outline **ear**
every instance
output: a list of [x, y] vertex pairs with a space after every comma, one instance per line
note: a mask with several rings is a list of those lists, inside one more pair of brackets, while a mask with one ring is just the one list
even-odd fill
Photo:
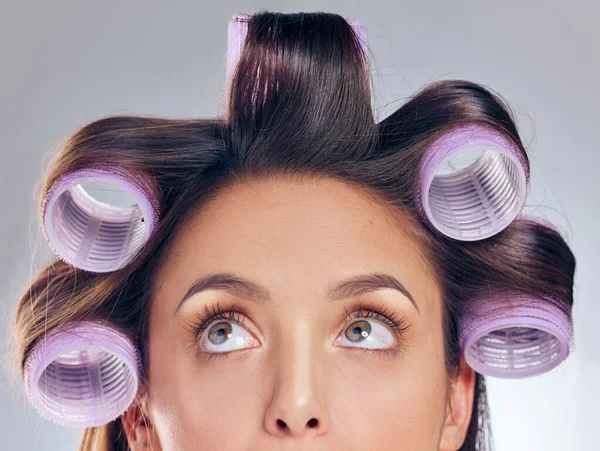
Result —
[[149, 416], [148, 405], [144, 398], [135, 400], [129, 408], [125, 411], [121, 417], [122, 422], [127, 438], [130, 450], [133, 451], [162, 451], [158, 436]]
[[472, 414], [475, 386], [476, 375], [474, 370], [467, 364], [464, 358], [464, 354], [461, 354], [460, 365], [460, 373], [456, 381], [452, 383], [448, 401], [446, 417], [441, 436], [439, 451], [456, 451], [463, 445]]

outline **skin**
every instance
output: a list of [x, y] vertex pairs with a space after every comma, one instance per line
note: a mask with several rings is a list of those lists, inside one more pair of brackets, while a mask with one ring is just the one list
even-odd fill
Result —
[[[407, 219], [398, 218], [359, 189], [328, 178], [311, 182], [267, 179], [228, 188], [202, 210], [195, 211], [176, 233], [154, 284], [150, 317], [148, 392], [122, 416], [131, 450], [215, 450], [456, 450], [462, 445], [471, 414], [475, 379], [473, 371], [462, 360], [460, 377], [450, 382], [445, 371], [442, 329], [442, 299], [435, 278], [426, 264], [420, 244], [406, 231], [415, 226]], [[176, 308], [198, 278], [214, 272], [228, 272], [260, 284], [271, 293], [271, 301], [254, 301], [217, 288], [194, 294]], [[384, 273], [396, 277], [411, 294], [419, 310], [402, 292], [389, 288], [327, 302], [327, 289], [339, 280], [365, 273]], [[226, 314], [233, 304], [244, 324], [228, 319], [216, 319], [196, 342], [191, 325], [217, 301]], [[406, 330], [400, 339], [386, 323], [374, 317], [355, 318], [359, 305], [364, 309], [384, 307], [386, 315], [405, 320]], [[364, 321], [358, 330], [355, 323], [366, 320], [371, 329], [370, 340], [348, 340], [345, 331], [366, 331]], [[370, 353], [368, 348], [400, 350], [394, 354]], [[231, 333], [218, 348], [218, 331]], [[348, 324], [343, 320], [347, 312], [354, 317]]]

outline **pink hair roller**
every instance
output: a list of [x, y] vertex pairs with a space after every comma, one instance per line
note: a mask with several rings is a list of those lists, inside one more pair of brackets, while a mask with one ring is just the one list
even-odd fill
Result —
[[[49, 244], [60, 258], [73, 266], [96, 273], [110, 272], [126, 266], [145, 243], [157, 224], [160, 204], [157, 190], [150, 179], [145, 176], [137, 176], [124, 170], [110, 167], [85, 168], [68, 174], [52, 185], [44, 200], [42, 208], [42, 223], [44, 234]], [[117, 186], [135, 199], [136, 205], [117, 207], [100, 201], [89, 195], [81, 185], [85, 182], [92, 183], [109, 183]]]
[[130, 339], [118, 331], [99, 322], [85, 321], [78, 323], [73, 323], [55, 330], [37, 344], [27, 358], [25, 365], [24, 375], [27, 398], [31, 404], [43, 417], [61, 425], [85, 427], [95, 427], [109, 423], [121, 415], [132, 403], [138, 392], [140, 365], [136, 350]]
[[468, 310], [460, 319], [460, 344], [465, 356], [466, 363], [478, 373], [495, 377], [513, 379], [534, 376], [550, 371], [567, 358], [573, 345], [572, 326], [569, 316], [559, 304], [550, 297], [530, 298], [516, 296], [510, 299], [500, 298], [492, 298], [478, 299], [470, 303]]
[[[438, 231], [451, 238], [463, 241], [474, 241], [487, 238], [500, 232], [514, 220], [523, 207], [529, 186], [529, 167], [522, 149], [507, 136], [491, 126], [483, 123], [469, 123], [458, 126], [440, 138], [431, 145], [423, 157], [420, 170], [419, 203], [419, 209], [424, 220]], [[480, 154], [475, 162], [462, 168], [451, 167], [452, 171], [448, 172], [443, 165], [451, 166], [450, 158], [465, 159], [465, 155], [475, 154]]]

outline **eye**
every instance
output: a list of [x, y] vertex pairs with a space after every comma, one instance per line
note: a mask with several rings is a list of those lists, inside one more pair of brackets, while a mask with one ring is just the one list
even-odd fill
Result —
[[220, 321], [211, 326], [204, 334], [200, 341], [201, 346], [208, 351], [213, 352], [226, 352], [248, 347], [258, 346], [258, 342], [251, 334], [242, 327], [233, 322], [225, 321]]
[[394, 345], [394, 337], [388, 328], [374, 321], [363, 320], [359, 320], [348, 326], [338, 340], [338, 344], [345, 346], [350, 346], [359, 345], [366, 348], [386, 348]]
[[219, 303], [210, 307], [205, 307], [206, 317], [199, 313], [196, 314], [197, 320], [189, 325], [195, 336], [194, 344], [198, 343], [202, 350], [208, 353], [225, 353], [239, 349], [257, 346], [260, 344], [252, 334], [243, 327], [244, 315], [236, 312], [234, 305], [228, 312], [223, 312]]
[[388, 352], [400, 350], [402, 343], [402, 336], [410, 326], [406, 325], [406, 318], [396, 319], [396, 314], [386, 315], [385, 308], [364, 310], [359, 306], [358, 311], [353, 314], [347, 313], [345, 321], [347, 325], [342, 334], [336, 340], [336, 344], [347, 347], [354, 347], [370, 349], [375, 352]]

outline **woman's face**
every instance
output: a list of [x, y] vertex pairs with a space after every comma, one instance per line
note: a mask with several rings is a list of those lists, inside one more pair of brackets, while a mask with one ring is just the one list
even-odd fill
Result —
[[[270, 179], [228, 189], [202, 211], [198, 211], [179, 230], [155, 281], [150, 318], [147, 414], [149, 430], [138, 429], [138, 442], [145, 432], [154, 449], [171, 450], [442, 450], [446, 425], [447, 388], [442, 331], [442, 300], [432, 273], [427, 268], [419, 245], [403, 230], [410, 222], [396, 218], [360, 191], [334, 180], [303, 183]], [[207, 316], [220, 311], [220, 316], [201, 323]]]

